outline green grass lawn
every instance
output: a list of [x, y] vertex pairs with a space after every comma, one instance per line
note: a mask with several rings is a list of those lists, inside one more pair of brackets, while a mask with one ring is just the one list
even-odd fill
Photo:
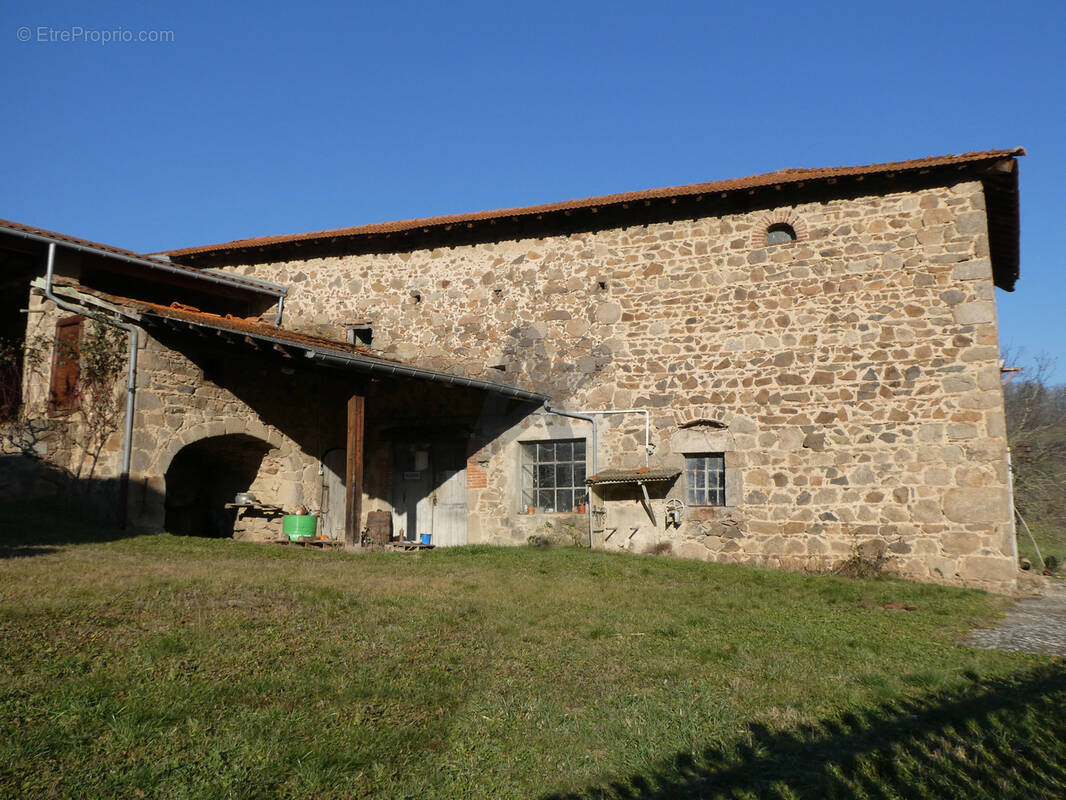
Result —
[[[1059, 577], [1066, 576], [1066, 529], [1051, 522], [1027, 520], [1031, 532], [1039, 548], [1040, 555], [1046, 560], [1053, 556], [1058, 565], [1056, 572]], [[1018, 523], [1017, 530], [1019, 556], [1029, 559], [1034, 569], [1039, 570], [1040, 561], [1037, 557], [1037, 552], [1033, 545], [1033, 541], [1022, 525]]]
[[[465, 548], [421, 554], [345, 555], [164, 535], [120, 538], [113, 531], [0, 512], [0, 796], [36, 798], [409, 797], [413, 798], [708, 797], [1061, 797], [1066, 790], [1066, 673], [1054, 658], [971, 650], [954, 643], [973, 623], [993, 619], [1003, 600], [983, 593], [888, 580], [849, 580], [568, 548]], [[918, 605], [912, 613], [882, 610], [889, 601]]]

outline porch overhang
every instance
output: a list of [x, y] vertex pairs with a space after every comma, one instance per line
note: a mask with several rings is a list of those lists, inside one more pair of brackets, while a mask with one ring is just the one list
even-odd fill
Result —
[[641, 493], [640, 500], [653, 526], [657, 523], [648, 488], [648, 483], [672, 483], [681, 474], [681, 470], [666, 468], [654, 469], [644, 468], [633, 470], [612, 468], [604, 470], [587, 478], [585, 482], [590, 488], [611, 485], [625, 485], [638, 486]]
[[616, 484], [644, 484], [650, 482], [658, 482], [673, 481], [679, 476], [681, 471], [677, 469], [642, 469], [636, 470], [614, 469], [607, 469], [586, 478], [586, 485], [593, 486]]
[[[345, 343], [269, 325], [258, 319], [210, 314], [177, 303], [167, 306], [107, 294], [67, 280], [52, 283], [52, 294], [64, 300], [64, 307], [84, 309], [84, 315], [100, 320], [122, 320], [154, 333], [164, 346], [180, 347], [191, 340], [201, 349], [223, 347], [240, 357], [246, 354], [269, 358], [282, 372], [289, 373], [296, 367], [342, 370], [353, 374], [343, 382], [347, 394], [346, 411], [345, 514], [344, 535], [346, 547], [359, 545], [362, 522], [363, 474], [367, 385], [370, 378], [425, 381], [491, 393], [513, 400], [540, 405], [546, 404], [551, 398], [544, 394], [489, 381], [398, 362], [379, 355], [359, 345]], [[42, 291], [45, 285], [39, 278], [33, 285]]]
[[302, 360], [309, 366], [318, 365], [381, 377], [406, 378], [486, 391], [521, 401], [539, 404], [551, 401], [548, 395], [504, 384], [403, 363], [374, 354], [363, 348], [235, 317], [207, 314], [176, 305], [172, 307], [161, 306], [132, 299], [107, 295], [81, 286], [56, 284], [53, 288], [56, 293], [75, 304], [85, 306], [87, 315], [105, 313], [125, 319], [148, 329], [155, 327], [198, 336], [217, 336], [230, 345], [258, 352], [274, 352], [285, 358]]

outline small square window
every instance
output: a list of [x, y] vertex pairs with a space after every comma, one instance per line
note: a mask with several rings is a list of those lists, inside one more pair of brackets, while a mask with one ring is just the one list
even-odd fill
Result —
[[585, 484], [585, 440], [562, 440], [558, 441], [522, 443], [522, 510], [531, 508], [538, 512], [570, 512], [584, 502], [586, 490]]
[[704, 453], [685, 455], [686, 504], [690, 506], [725, 506], [725, 470], [723, 453]]
[[346, 341], [350, 344], [362, 345], [368, 347], [372, 344], [373, 338], [373, 328], [371, 322], [360, 322], [356, 323], [350, 323], [345, 325], [346, 333]]

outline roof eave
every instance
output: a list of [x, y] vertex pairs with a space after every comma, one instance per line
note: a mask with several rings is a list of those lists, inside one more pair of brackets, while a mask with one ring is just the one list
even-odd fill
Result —
[[986, 172], [983, 179], [983, 188], [985, 196], [989, 254], [992, 265], [994, 282], [997, 287], [1009, 292], [1013, 292], [1020, 277], [1020, 222], [1019, 165], [1016, 159], [1010, 158], [995, 162]]
[[0, 232], [43, 244], [51, 244], [79, 252], [172, 274], [187, 278], [226, 286], [236, 289], [267, 294], [273, 297], [285, 297], [288, 292], [287, 287], [251, 278], [231, 275], [221, 270], [213, 269], [208, 271], [171, 262], [167, 259], [141, 255], [69, 237], [0, 220]]
[[104, 301], [93, 295], [78, 291], [72, 286], [59, 287], [64, 298], [83, 306], [92, 306], [142, 325], [150, 324], [157, 320], [165, 324], [205, 329], [235, 337], [249, 337], [261, 343], [287, 350], [302, 351], [304, 356], [310, 360], [386, 377], [390, 376], [423, 380], [466, 388], [485, 390], [522, 401], [540, 404], [550, 401], [551, 396], [478, 379], [470, 378], [386, 360], [373, 358], [306, 342], [299, 342], [259, 331], [238, 330], [204, 320], [195, 320], [165, 315], [141, 304], [132, 307]]
[[205, 257], [242, 252], [259, 252], [314, 243], [349, 241], [400, 234], [446, 232], [492, 225], [507, 220], [515, 221], [526, 218], [566, 217], [577, 211], [596, 212], [600, 210], [637, 204], [650, 205], [657, 201], [676, 202], [682, 198], [753, 194], [759, 191], [824, 184], [829, 185], [848, 180], [861, 181], [872, 176], [895, 176], [901, 174], [928, 174], [935, 170], [976, 168], [1025, 155], [1025, 150], [1019, 147], [872, 165], [818, 169], [793, 169], [728, 180], [586, 198], [556, 203], [384, 223], [298, 234], [244, 239], [213, 245], [174, 249], [166, 252], [172, 256]]

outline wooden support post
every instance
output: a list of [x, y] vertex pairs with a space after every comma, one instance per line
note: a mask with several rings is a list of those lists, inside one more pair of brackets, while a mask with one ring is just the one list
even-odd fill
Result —
[[653, 527], [657, 525], [649, 494], [646, 483], [640, 480], [639, 484], [642, 491], [642, 499], [641, 501], [652, 523]]
[[365, 397], [363, 388], [359, 387], [347, 402], [347, 435], [345, 526], [345, 543], [347, 547], [357, 546], [360, 542], [360, 528], [362, 515]]

